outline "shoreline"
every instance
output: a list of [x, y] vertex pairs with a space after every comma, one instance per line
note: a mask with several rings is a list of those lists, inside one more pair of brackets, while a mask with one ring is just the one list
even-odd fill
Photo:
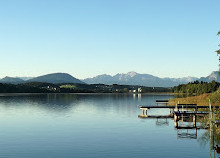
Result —
[[101, 95], [106, 94], [121, 94], [132, 95], [136, 94], [135, 95], [143, 94], [144, 95], [148, 94], [147, 95], [153, 94], [151, 95], [155, 94], [162, 95], [175, 95], [172, 93], [160, 92], [156, 93], [158, 92], [150, 93], [152, 92], [146, 93], [15, 93], [11, 92], [13, 93], [0, 93], [0, 96], [5, 95], [29, 95], [34, 94], [32, 95], [43, 94], [95, 94], [93, 95], [98, 94], [103, 94]]

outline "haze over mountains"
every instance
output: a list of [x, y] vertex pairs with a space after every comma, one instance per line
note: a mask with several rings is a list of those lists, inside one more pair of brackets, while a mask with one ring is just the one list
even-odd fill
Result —
[[160, 78], [152, 75], [146, 74], [140, 74], [132, 71], [125, 74], [117, 74], [113, 76], [108, 75], [104, 74], [105, 75], [99, 75], [95, 77], [91, 78], [84, 79], [83, 82], [90, 84], [102, 83], [105, 84], [115, 84], [132, 85], [136, 85], [154, 87], [171, 87], [184, 83], [192, 82], [193, 81], [198, 80], [199, 79], [194, 77], [176, 78]]
[[214, 80], [215, 81], [220, 82], [220, 78], [219, 73], [218, 71], [213, 71], [209, 76], [205, 77], [201, 77], [199, 80], [199, 81], [210, 82]]
[[125, 74], [124, 73], [120, 74], [117, 74], [113, 76], [104, 74], [103, 75], [99, 75], [95, 77], [82, 80], [80, 80], [66, 73], [57, 73], [49, 74], [33, 78], [24, 77], [6, 77], [0, 80], [0, 83], [9, 83], [16, 84], [30, 82], [40, 82], [55, 83], [53, 84], [60, 83], [69, 83], [88, 84], [105, 84], [110, 85], [114, 84], [129, 85], [136, 85], [152, 87], [171, 87], [176, 86], [180, 84], [183, 84], [197, 80], [206, 82], [210, 82], [213, 80], [220, 82], [220, 79], [219, 72], [217, 71], [212, 72], [209, 76], [205, 77], [198, 78], [194, 77], [174, 78], [160, 78], [152, 75], [146, 74], [140, 74], [132, 71]]

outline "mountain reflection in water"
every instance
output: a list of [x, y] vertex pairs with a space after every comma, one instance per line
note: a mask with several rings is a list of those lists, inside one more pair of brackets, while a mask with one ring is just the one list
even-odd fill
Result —
[[[210, 150], [208, 135], [206, 136], [208, 129], [179, 129], [175, 128], [172, 118], [161, 118], [141, 119], [136, 117], [141, 113], [137, 105], [154, 105], [156, 100], [161, 100], [173, 98], [173, 95], [159, 94], [161, 95], [151, 94], [71, 94], [0, 94], [0, 157], [6, 157], [38, 158], [51, 157], [55, 158], [62, 157], [76, 157], [80, 158], [91, 157], [116, 157], [125, 158], [153, 157], [151, 158], [165, 157], [174, 158], [178, 154], [180, 158], [191, 157], [210, 157]], [[152, 109], [148, 114], [165, 116], [170, 111], [163, 109]], [[194, 124], [183, 119], [183, 126], [189, 126]], [[178, 127], [182, 126], [181, 120]], [[201, 125], [198, 122], [197, 126]]]

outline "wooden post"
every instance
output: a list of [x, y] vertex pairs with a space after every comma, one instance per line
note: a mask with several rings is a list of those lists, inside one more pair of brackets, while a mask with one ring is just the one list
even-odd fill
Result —
[[175, 129], [176, 128], [178, 127], [178, 122], [174, 122]]
[[210, 112], [212, 112], [211, 102], [209, 98], [209, 104]]
[[148, 109], [147, 108], [143, 108], [142, 110], [142, 114], [145, 115], [147, 115], [147, 111]]
[[176, 129], [178, 126], [178, 119], [177, 115], [174, 114], [174, 125]]
[[174, 110], [174, 111], [178, 111], [178, 104], [176, 104], [176, 106]]
[[174, 120], [175, 122], [178, 121], [178, 117], [175, 113], [174, 115]]
[[209, 102], [210, 114], [210, 120], [212, 120], [212, 111], [211, 102], [209, 98]]
[[193, 126], [196, 127], [196, 114], [194, 114], [193, 117]]
[[170, 108], [170, 113], [171, 115], [174, 111], [175, 110]]

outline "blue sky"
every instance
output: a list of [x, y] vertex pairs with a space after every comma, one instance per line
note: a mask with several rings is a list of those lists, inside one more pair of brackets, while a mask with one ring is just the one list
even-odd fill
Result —
[[131, 71], [150, 74], [161, 77], [207, 76], [213, 71], [218, 69], [218, 57], [214, 51], [218, 49], [219, 38], [216, 33], [220, 30], [219, 12], [220, 0], [186, 0], [182, 1], [172, 0], [66, 0], [14, 0], [0, 1], [0, 2], [0, 53], [1, 57], [0, 68], [0, 78], [6, 76], [35, 76], [58, 72], [65, 72], [81, 79], [95, 76], [99, 74], [108, 74], [113, 75], [117, 73], [125, 73]]

